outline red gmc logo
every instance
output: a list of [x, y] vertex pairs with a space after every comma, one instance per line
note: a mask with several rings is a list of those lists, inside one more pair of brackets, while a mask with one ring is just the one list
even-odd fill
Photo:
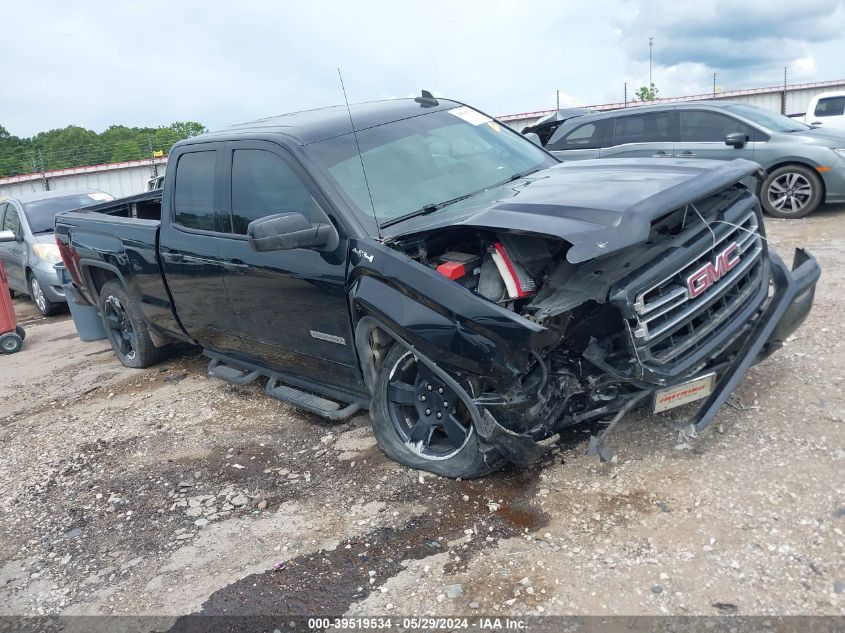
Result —
[[741, 258], [735, 253], [738, 249], [738, 244], [734, 242], [716, 256], [715, 264], [709, 262], [697, 270], [688, 277], [686, 282], [690, 298], [694, 298], [699, 296], [716, 283], [722, 277], [739, 264]]

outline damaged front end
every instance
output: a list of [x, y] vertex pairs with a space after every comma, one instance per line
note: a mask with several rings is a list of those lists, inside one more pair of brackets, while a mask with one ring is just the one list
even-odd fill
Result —
[[[519, 466], [534, 462], [557, 440], [560, 429], [586, 421], [611, 420], [605, 433], [591, 441], [591, 451], [609, 459], [601, 440], [626, 413], [663, 392], [705, 374], [715, 374], [714, 382], [695, 424], [704, 429], [751, 364], [775, 348], [807, 317], [819, 268], [803, 250], [792, 273], [767, 249], [758, 201], [743, 185], [737, 182], [652, 218], [644, 239], [586, 260], [571, 256], [572, 242], [555, 237], [461, 224], [389, 240], [371, 261], [359, 260], [351, 292], [358, 326], [358, 352], [371, 382], [383, 350], [394, 341], [403, 343], [444, 379], [452, 380], [480, 437]], [[414, 262], [394, 277], [396, 258]]]

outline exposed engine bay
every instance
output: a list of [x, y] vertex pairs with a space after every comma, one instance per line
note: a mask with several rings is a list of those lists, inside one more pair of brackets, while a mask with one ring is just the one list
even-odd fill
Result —
[[[605, 370], [584, 360], [591, 346], [602, 346], [604, 354], [630, 358], [626, 326], [618, 309], [606, 302], [598, 301], [569, 281], [580, 274], [592, 275], [589, 264], [580, 267], [567, 262], [565, 256], [569, 246], [566, 242], [538, 237], [489, 231], [455, 230], [396, 244], [410, 257], [483, 298], [540, 324], [550, 330], [549, 345], [531, 352], [531, 363], [527, 372], [516, 379], [507, 394], [492, 394], [483, 378], [467, 377], [473, 393], [491, 409], [498, 420], [518, 433], [526, 433], [537, 439], [545, 438], [561, 427], [597, 417], [611, 416], [624, 401], [622, 397], [626, 391], [617, 377], [608, 375]], [[561, 290], [568, 288], [569, 302], [561, 301]], [[628, 391], [635, 393], [641, 390], [635, 386]]]

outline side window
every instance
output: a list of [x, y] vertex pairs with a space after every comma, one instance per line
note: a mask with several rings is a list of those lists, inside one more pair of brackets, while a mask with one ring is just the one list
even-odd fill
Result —
[[325, 221], [325, 215], [315, 201], [306, 185], [292, 168], [279, 155], [263, 150], [246, 149], [234, 151], [232, 163], [232, 183], [231, 192], [233, 233], [246, 235], [248, 225], [251, 221], [277, 213], [296, 212], [301, 213], [312, 222]]
[[2, 228], [4, 230], [12, 230], [16, 235], [20, 235], [22, 231], [21, 230], [19, 215], [17, 210], [13, 205], [9, 204], [7, 207]]
[[216, 159], [217, 151], [200, 151], [180, 155], [176, 169], [174, 204], [174, 221], [187, 228], [215, 231], [229, 231], [228, 219], [214, 211], [214, 190]]
[[550, 141], [547, 149], [554, 150], [581, 149], [592, 149], [604, 146], [604, 131], [607, 127], [607, 120], [600, 120], [593, 122], [589, 122], [575, 128], [566, 134]]
[[614, 145], [630, 143], [672, 142], [671, 122], [673, 111], [667, 111], [636, 115], [622, 116], [614, 120]]
[[845, 115], [845, 96], [840, 97], [833, 97], [822, 99], [820, 99], [815, 108], [814, 115], [818, 117], [839, 116]]
[[712, 112], [680, 109], [679, 113], [680, 119], [680, 142], [723, 142], [727, 134], [739, 132], [747, 134], [749, 138], [754, 139], [756, 131], [747, 125], [730, 117]]

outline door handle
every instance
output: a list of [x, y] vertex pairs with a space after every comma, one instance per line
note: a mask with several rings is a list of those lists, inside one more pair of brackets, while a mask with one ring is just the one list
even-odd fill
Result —
[[233, 259], [231, 260], [227, 260], [223, 262], [223, 268], [235, 274], [242, 275], [248, 272], [249, 268], [249, 265], [241, 260], [237, 259]]
[[658, 151], [651, 156], [660, 158], [664, 157], [671, 157], [671, 153], [670, 153], [663, 151]]
[[677, 154], [676, 157], [683, 158], [692, 158], [696, 156], [697, 155], [693, 152], [684, 152]]
[[172, 263], [180, 263], [184, 261], [184, 257], [182, 253], [176, 252], [169, 252], [161, 254], [162, 258], [167, 262]]

